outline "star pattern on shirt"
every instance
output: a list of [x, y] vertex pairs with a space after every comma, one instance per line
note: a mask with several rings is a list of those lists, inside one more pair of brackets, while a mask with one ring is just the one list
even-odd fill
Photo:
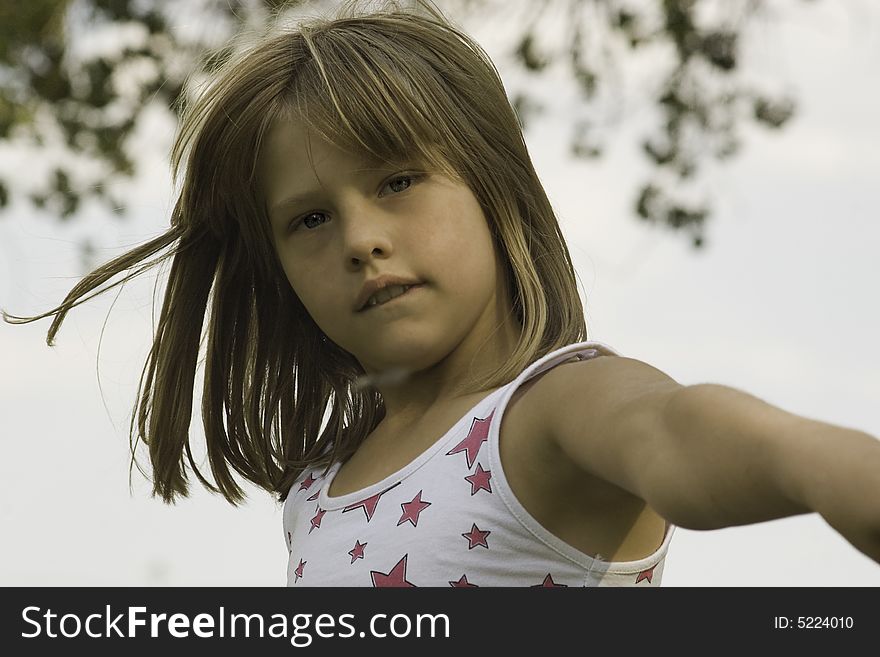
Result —
[[449, 581], [450, 586], [455, 587], [478, 587], [478, 585], [468, 582], [466, 574], [463, 574], [458, 581]]
[[482, 444], [487, 440], [492, 417], [494, 414], [494, 408], [487, 418], [474, 418], [470, 429], [466, 437], [457, 445], [453, 449], [446, 453], [447, 457], [464, 451], [466, 455], [468, 469], [472, 468]]
[[481, 489], [492, 493], [491, 485], [489, 481], [491, 477], [491, 471], [483, 469], [480, 463], [477, 463], [477, 471], [470, 475], [463, 478], [471, 484], [471, 495], [475, 494]]
[[349, 505], [343, 509], [343, 513], [359, 508], [363, 508], [368, 523], [371, 520], [374, 514], [379, 501], [380, 497], [389, 491], [402, 483], [403, 482], [397, 482], [396, 484], [374, 495]]
[[415, 587], [415, 585], [406, 580], [406, 571], [408, 554], [405, 554], [387, 574], [379, 571], [371, 571], [371, 576], [374, 587]]
[[314, 484], [317, 480], [312, 477], [312, 473], [310, 473], [307, 478], [302, 481], [300, 485], [299, 490], [306, 490], [310, 488], [312, 484]]
[[487, 537], [492, 531], [483, 531], [479, 530], [476, 524], [473, 524], [470, 532], [460, 534], [469, 541], [468, 549], [472, 549], [478, 545], [481, 545], [488, 549]]
[[[310, 570], [310, 583], [319, 585], [328, 569], [340, 572], [338, 559], [346, 544], [351, 546], [350, 537], [359, 536], [348, 553], [352, 566], [360, 559], [366, 563], [345, 573], [362, 578], [361, 583], [366, 584], [365, 572], [369, 572], [373, 587], [417, 587], [409, 577], [428, 585], [428, 576], [457, 588], [478, 588], [477, 584], [468, 581], [467, 571], [481, 582], [480, 560], [492, 560], [488, 538], [492, 531], [480, 529], [473, 520], [481, 519], [485, 526], [493, 526], [483, 507], [498, 499], [493, 493], [493, 471], [484, 468], [479, 459], [483, 443], [488, 441], [496, 408], [485, 408], [486, 418], [470, 414], [463, 419], [471, 421], [469, 427], [463, 421], [455, 437], [445, 445], [455, 445], [445, 455], [454, 457], [451, 462], [442, 458], [443, 452], [437, 454], [439, 462], [446, 464], [442, 473], [450, 478], [440, 481], [441, 488], [448, 487], [453, 496], [447, 502], [445, 490], [439, 491], [425, 484], [433, 501], [424, 500], [425, 489], [415, 477], [401, 479], [377, 493], [361, 499], [342, 508], [341, 513], [363, 509], [366, 523], [371, 523], [370, 527], [360, 526], [359, 515], [346, 517], [350, 524], [338, 526], [339, 517], [331, 510], [330, 524], [313, 539], [297, 539], [298, 557], [292, 555], [292, 532], [286, 531], [290, 565], [299, 564], [293, 571], [295, 584], [304, 576], [304, 566], [317, 559]], [[309, 534], [322, 526], [322, 520], [327, 511], [318, 505], [307, 508], [304, 500], [317, 501], [331, 478], [314, 469], [300, 484], [299, 489], [313, 491], [308, 498], [294, 498], [301, 509], [295, 526], [304, 528], [309, 508], [315, 509], [310, 521]], [[481, 545], [487, 552], [475, 551], [472, 556], [465, 556], [461, 543], [454, 551], [452, 546], [439, 545], [440, 537], [433, 534], [437, 523], [454, 531], [455, 526], [465, 526], [467, 516], [473, 518], [470, 531], [459, 534], [468, 540], [468, 552]], [[456, 580], [445, 580], [457, 571], [449, 569], [435, 573], [436, 568], [419, 560], [441, 548], [453, 552], [458, 549], [460, 559], [452, 561], [452, 568], [460, 568], [461, 577]], [[530, 573], [522, 572], [521, 584], [544, 588], [568, 587], [569, 585], [555, 582], [551, 571], [541, 580], [538, 572], [530, 568]], [[648, 569], [627, 576], [629, 582], [653, 584], [656, 564]], [[506, 528], [503, 524], [493, 527], [497, 530], [491, 553], [498, 555], [498, 549], [506, 549]], [[397, 516], [396, 527], [409, 523], [417, 529], [421, 513], [433, 504], [436, 505], [420, 529], [394, 530], [394, 517]], [[394, 544], [407, 550], [394, 566], [389, 566], [394, 553], [385, 551]], [[464, 511], [464, 523], [450, 521], [443, 513], [450, 501], [457, 518]], [[379, 503], [384, 495], [399, 485], [402, 490], [392, 495], [380, 507]], [[408, 551], [414, 554], [413, 571], [408, 574]], [[456, 455], [464, 452], [468, 470], [462, 472], [462, 463]], [[470, 496], [458, 482], [463, 479], [470, 484]], [[410, 501], [399, 502], [415, 490], [419, 490]], [[364, 549], [370, 544], [374, 544], [369, 560]], [[557, 568], [549, 557], [543, 567]], [[488, 496], [474, 497], [480, 490], [486, 491]], [[392, 507], [398, 504], [402, 511], [396, 512]], [[371, 569], [390, 567], [388, 571]], [[519, 570], [512, 563], [510, 571]], [[484, 462], [487, 458], [487, 452], [482, 452]], [[470, 499], [470, 512], [465, 504]], [[419, 535], [427, 532], [426, 536], [418, 540]], [[367, 538], [366, 542], [360, 542], [359, 537]], [[444, 540], [456, 541], [454, 536]], [[346, 533], [337, 537], [337, 531]], [[563, 577], [559, 570], [556, 576]]]
[[353, 549], [347, 553], [352, 556], [351, 563], [352, 565], [356, 559], [364, 559], [364, 549], [368, 543], [361, 544], [357, 539], [356, 543]]
[[299, 566], [294, 570], [295, 576], [295, 583], [303, 576], [303, 572], [304, 566], [308, 562], [300, 559]]
[[646, 580], [650, 583], [652, 583], [653, 574], [656, 567], [656, 564], [650, 568], [640, 572], [637, 576], [635, 582], [636, 583]]
[[534, 587], [568, 587], [568, 585], [556, 583], [554, 582], [550, 573], [548, 573], [544, 579], [542, 584], [538, 584], [531, 586]]
[[318, 507], [316, 514], [311, 520], [311, 526], [309, 532], [310, 533], [316, 528], [320, 528], [322, 520], [326, 511]]
[[403, 512], [397, 524], [398, 526], [407, 521], [409, 521], [413, 526], [417, 526], [420, 513], [429, 506], [431, 505], [431, 502], [421, 500], [422, 490], [420, 490], [414, 498], [409, 502], [400, 504]]

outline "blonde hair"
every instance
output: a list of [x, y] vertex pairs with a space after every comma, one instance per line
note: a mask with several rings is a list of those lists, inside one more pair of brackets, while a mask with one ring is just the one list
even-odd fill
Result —
[[[172, 264], [154, 340], [141, 376], [129, 437], [133, 463], [137, 436], [149, 447], [154, 495], [169, 503], [188, 494], [187, 462], [200, 482], [235, 505], [246, 497], [229, 469], [283, 500], [302, 469], [347, 459], [385, 415], [380, 393], [352, 385], [365, 372], [355, 358], [327, 339], [305, 310], [282, 271], [255, 172], [262, 140], [272, 121], [293, 114], [334, 144], [390, 163], [418, 157], [463, 179], [480, 203], [505, 266], [512, 308], [522, 329], [512, 356], [495, 371], [468, 383], [474, 392], [510, 382], [525, 366], [556, 348], [586, 339], [586, 328], [572, 263], [553, 210], [531, 163], [519, 124], [494, 65], [481, 47], [425, 1], [419, 12], [394, 6], [362, 14], [349, 2], [334, 17], [303, 20], [296, 29], [269, 36], [224, 63], [203, 95], [185, 107], [170, 159], [175, 180], [186, 170], [167, 232], [95, 269], [78, 283], [56, 309], [34, 317], [3, 316], [23, 324], [55, 314], [46, 339], [50, 346], [68, 310], [172, 257]], [[208, 319], [202, 415], [213, 485], [195, 465], [189, 433], [195, 378], [204, 318]], [[119, 273], [129, 271], [122, 280], [86, 296]], [[146, 261], [167, 246], [170, 252]]]

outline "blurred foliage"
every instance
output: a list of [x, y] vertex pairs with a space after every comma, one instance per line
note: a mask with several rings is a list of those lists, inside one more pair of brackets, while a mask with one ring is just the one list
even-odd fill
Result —
[[[60, 141], [69, 153], [99, 163], [103, 171], [88, 180], [80, 167], [58, 165], [37, 190], [27, 193], [31, 202], [65, 220], [75, 216], [84, 198], [102, 199], [116, 213], [124, 212], [124, 205], [109, 196], [106, 183], [136, 174], [138, 156], [129, 152], [128, 140], [148, 106], [157, 103], [175, 113], [188, 74], [208, 70], [229, 52], [240, 30], [265, 27], [274, 12], [306, 5], [309, 10], [336, 4], [336, 0], [189, 0], [183, 2], [168, 0], [0, 0], [0, 143], [22, 141], [43, 146]], [[703, 225], [710, 211], [707, 200], [696, 206], [680, 197], [687, 181], [692, 181], [707, 159], [725, 160], [739, 150], [738, 128], [746, 120], [772, 128], [782, 127], [795, 111], [791, 99], [767, 97], [739, 80], [741, 34], [766, 3], [756, 0], [732, 0], [722, 3], [707, 0], [537, 0], [512, 4], [533, 13], [511, 37], [511, 56], [529, 75], [542, 76], [559, 64], [577, 87], [584, 109], [598, 105], [624, 61], [651, 46], [674, 51], [674, 67], [647, 92], [661, 119], [659, 127], [640, 145], [655, 175], [637, 190], [634, 211], [640, 219], [690, 231], [694, 247], [701, 247]], [[579, 158], [601, 158], [607, 128], [587, 116], [573, 119], [570, 153]], [[526, 90], [510, 98], [524, 127], [551, 101]], [[460, 13], [447, 12], [466, 26], [469, 11], [510, 12], [511, 0], [459, 0]], [[564, 11], [566, 30], [551, 33], [552, 48], [540, 45], [549, 39], [543, 17]], [[722, 7], [726, 18], [708, 26], [698, 20], [709, 4]], [[89, 45], [116, 30], [118, 47], [89, 49]], [[0, 214], [16, 192], [0, 179]], [[445, 11], [448, 3], [436, 2]]]
[[[610, 127], [596, 118], [596, 108], [615, 86], [623, 86], [619, 73], [626, 61], [644, 53], [673, 52], [673, 65], [651, 81], [651, 88], [642, 90], [654, 105], [660, 124], [640, 144], [654, 174], [637, 189], [634, 210], [637, 218], [688, 232], [696, 249], [702, 247], [704, 224], [711, 211], [709, 198], [693, 203], [687, 191], [709, 159], [724, 160], [739, 152], [741, 123], [751, 121], [774, 130], [781, 127], [794, 115], [795, 103], [790, 97], [772, 97], [743, 81], [741, 42], [750, 22], [760, 17], [769, 4], [760, 0], [641, 0], [537, 0], [535, 14], [517, 37], [514, 52], [523, 69], [539, 76], [558, 63], [577, 85], [583, 113], [573, 119], [571, 153], [578, 158], [601, 158]], [[553, 33], [554, 46], [541, 49], [537, 44], [548, 31], [542, 24], [542, 16], [565, 11], [566, 30]], [[512, 99], [524, 125], [543, 110], [544, 103], [526, 92]], [[713, 10], [717, 16], [712, 23], [705, 19]]]

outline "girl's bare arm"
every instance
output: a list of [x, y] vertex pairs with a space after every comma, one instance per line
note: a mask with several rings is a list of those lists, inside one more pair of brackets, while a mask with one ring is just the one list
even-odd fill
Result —
[[670, 522], [687, 529], [706, 530], [754, 523], [816, 511], [859, 550], [880, 564], [880, 441], [867, 433], [805, 418], [781, 409], [733, 388], [712, 384], [681, 386], [662, 372], [641, 361], [620, 357], [607, 357], [555, 367], [538, 384], [533, 405], [549, 438], [580, 468], [636, 494]]
[[699, 479], [714, 499], [718, 527], [758, 522], [768, 511], [771, 518], [815, 511], [860, 551], [880, 564], [880, 440], [864, 432], [811, 419], [784, 411], [750, 395], [726, 386], [704, 384], [685, 388], [671, 399], [665, 413], [668, 439], [674, 447], [667, 467], [674, 473], [688, 467], [702, 467], [705, 472]]

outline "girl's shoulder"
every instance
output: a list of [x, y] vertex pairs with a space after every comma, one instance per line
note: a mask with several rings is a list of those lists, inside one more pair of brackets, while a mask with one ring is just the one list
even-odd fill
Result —
[[[499, 452], [506, 478], [519, 501], [545, 528], [586, 554], [601, 554], [619, 561], [637, 560], [651, 554], [662, 543], [666, 528], [665, 520], [639, 496], [604, 476], [602, 460], [608, 457], [600, 448], [608, 442], [602, 436], [604, 423], [603, 402], [592, 390], [602, 388], [620, 372], [631, 366], [617, 363], [621, 358], [594, 358], [582, 361], [567, 359], [523, 382], [510, 398], [501, 419]], [[575, 414], [581, 419], [575, 430], [591, 462], [585, 463], [574, 458], [561, 446], [554, 432], [559, 423], [553, 416]], [[579, 412], [573, 413], [571, 404], [579, 404]]]
[[654, 427], [658, 427], [665, 404], [673, 393], [684, 387], [663, 371], [638, 359], [616, 355], [577, 361], [566, 360], [537, 376], [521, 412], [525, 422], [540, 430], [548, 440], [587, 470], [632, 491], [623, 472], [634, 452], [642, 449], [644, 441]]
[[546, 449], [557, 456], [558, 460], [635, 496], [644, 496], [655, 492], [654, 465], [669, 435], [666, 415], [671, 399], [684, 387], [663, 371], [637, 359], [618, 356], [608, 358], [602, 357], [554, 366], [523, 398], [522, 421], [541, 437]]

